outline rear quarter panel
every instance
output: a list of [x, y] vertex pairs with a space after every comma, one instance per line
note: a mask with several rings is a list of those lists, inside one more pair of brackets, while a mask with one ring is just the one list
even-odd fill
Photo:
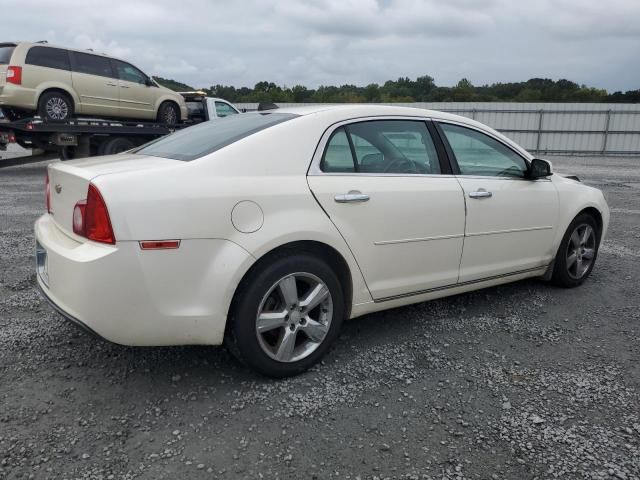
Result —
[[[287, 243], [304, 240], [317, 241], [331, 246], [343, 256], [350, 268], [353, 283], [354, 303], [369, 302], [371, 298], [357, 265], [346, 243], [314, 198], [307, 184], [306, 173], [322, 131], [307, 129], [302, 125], [293, 136], [280, 124], [195, 161], [187, 162], [175, 161], [175, 166], [120, 174], [99, 176], [93, 180], [101, 192], [108, 206], [117, 241], [130, 241], [168, 239], [227, 239], [242, 247], [256, 260], [272, 250]], [[232, 220], [232, 210], [241, 201], [251, 201], [258, 205], [262, 213], [261, 227], [257, 231], [244, 233], [236, 229]]]

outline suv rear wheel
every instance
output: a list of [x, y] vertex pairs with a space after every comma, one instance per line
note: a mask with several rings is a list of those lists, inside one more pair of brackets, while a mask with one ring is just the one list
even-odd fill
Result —
[[65, 121], [71, 119], [74, 113], [73, 103], [67, 95], [61, 92], [53, 91], [42, 94], [38, 103], [38, 114], [44, 119], [50, 121]]

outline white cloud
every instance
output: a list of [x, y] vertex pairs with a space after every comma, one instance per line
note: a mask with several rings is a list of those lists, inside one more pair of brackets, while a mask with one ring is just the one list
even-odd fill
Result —
[[522, 80], [535, 76], [562, 77], [608, 89], [639, 89], [640, 65], [637, 58], [640, 47], [640, 0], [538, 0], [534, 2], [507, 0], [321, 0], [314, 1], [274, 0], [215, 1], [191, 0], [180, 2], [165, 0], [22, 0], [19, 8], [3, 9], [2, 40], [45, 40], [78, 48], [91, 48], [128, 59], [153, 75], [169, 76], [197, 87], [215, 84], [252, 85], [263, 79], [289, 85], [301, 83], [307, 85], [381, 82], [401, 76], [432, 75], [439, 84], [453, 84], [465, 76], [475, 83]]

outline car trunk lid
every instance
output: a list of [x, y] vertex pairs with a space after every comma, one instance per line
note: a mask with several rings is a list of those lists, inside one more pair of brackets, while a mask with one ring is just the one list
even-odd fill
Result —
[[[48, 170], [50, 194], [50, 205], [51, 213], [57, 226], [71, 237], [81, 239], [73, 231], [73, 213], [76, 203], [87, 198], [89, 183], [99, 176], [117, 174], [141, 170], [147, 170], [168, 167], [176, 167], [176, 161], [154, 157], [148, 157], [131, 154], [129, 155], [120, 155], [54, 163], [49, 165]], [[109, 198], [104, 198], [108, 209], [109, 203]]]

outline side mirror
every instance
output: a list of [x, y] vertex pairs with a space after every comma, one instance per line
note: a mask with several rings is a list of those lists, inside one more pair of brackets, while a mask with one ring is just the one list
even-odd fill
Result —
[[552, 170], [552, 166], [550, 162], [542, 159], [535, 158], [531, 162], [528, 173], [528, 178], [531, 179], [545, 178], [553, 174]]
[[156, 86], [152, 79], [151, 78], [147, 78], [145, 82], [145, 85], [149, 87], [154, 87]]

